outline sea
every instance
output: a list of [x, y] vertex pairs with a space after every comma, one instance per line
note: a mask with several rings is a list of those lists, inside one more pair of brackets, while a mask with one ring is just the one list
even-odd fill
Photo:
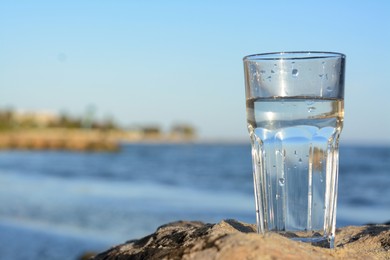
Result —
[[[211, 223], [217, 223], [224, 219], [234, 219], [255, 224], [255, 214], [250, 147], [250, 143], [204, 143], [202, 144], [123, 144], [119, 152], [22, 151], [0, 151], [0, 260], [39, 259], [78, 259], [87, 252], [101, 252], [115, 245], [150, 234], [163, 224], [180, 220], [196, 220]], [[350, 144], [340, 144], [339, 187], [337, 217], [337, 227], [390, 222], [390, 146], [374, 146]]]

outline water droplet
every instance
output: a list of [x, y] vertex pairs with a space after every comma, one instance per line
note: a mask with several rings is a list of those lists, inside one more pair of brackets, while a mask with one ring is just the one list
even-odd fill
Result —
[[308, 110], [308, 112], [312, 112], [317, 108], [313, 107], [309, 107]]
[[313, 105], [314, 103], [314, 101], [309, 99], [310, 100], [306, 100], [306, 105], [309, 106]]
[[296, 163], [294, 166], [295, 170], [297, 167]]
[[271, 73], [275, 73], [275, 71], [273, 70], [271, 70]]
[[323, 76], [323, 74], [319, 74], [319, 77], [322, 78]]
[[265, 70], [261, 70], [260, 73], [263, 74], [267, 72]]
[[279, 178], [279, 184], [280, 186], [284, 186], [285, 182], [285, 178]]
[[292, 71], [292, 75], [293, 77], [297, 77], [299, 74], [299, 73], [298, 69], [293, 69]]
[[273, 165], [273, 168], [276, 168], [276, 165]]
[[324, 61], [322, 63], [324, 66], [326, 62]]
[[294, 154], [295, 155], [297, 156], [297, 151], [295, 149]]
[[329, 92], [333, 91], [332, 90], [332, 87], [330, 86], [329, 86], [325, 89]]
[[272, 77], [270, 76], [269, 76], [267, 78], [270, 82]]
[[279, 194], [276, 194], [275, 198], [276, 196], [276, 200], [277, 200], [281, 197], [280, 196]]
[[298, 161], [300, 163], [302, 163], [302, 159], [300, 157]]

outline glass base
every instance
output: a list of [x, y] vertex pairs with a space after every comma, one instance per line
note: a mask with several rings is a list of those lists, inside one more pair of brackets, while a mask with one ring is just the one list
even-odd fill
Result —
[[294, 241], [297, 241], [311, 244], [311, 245], [320, 247], [333, 249], [334, 247], [334, 236], [324, 237], [317, 233], [312, 234], [314, 235], [309, 235], [305, 232], [277, 232], [280, 234]]

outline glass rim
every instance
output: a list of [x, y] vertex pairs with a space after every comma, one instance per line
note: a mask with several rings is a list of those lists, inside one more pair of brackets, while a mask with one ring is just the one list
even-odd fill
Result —
[[273, 52], [254, 54], [248, 55], [243, 58], [243, 61], [255, 61], [278, 60], [296, 60], [317, 59], [338, 58], [342, 58], [345, 59], [346, 55], [342, 53], [337, 52], [317, 51], [287, 51], [285, 52]]

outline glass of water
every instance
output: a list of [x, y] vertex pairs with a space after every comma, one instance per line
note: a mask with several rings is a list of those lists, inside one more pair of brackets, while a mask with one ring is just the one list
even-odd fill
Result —
[[343, 127], [344, 109], [344, 86], [345, 54], [329, 52], [282, 52], [251, 55], [244, 57], [247, 124], [252, 147], [252, 156], [257, 225], [259, 233], [279, 232], [295, 240], [314, 243], [333, 248], [335, 236], [337, 194], [338, 172], [338, 150], [339, 136]]

